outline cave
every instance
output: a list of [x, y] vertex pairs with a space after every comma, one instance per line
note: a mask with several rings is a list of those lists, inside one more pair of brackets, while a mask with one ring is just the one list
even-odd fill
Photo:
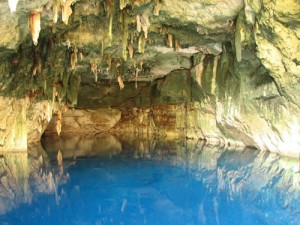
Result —
[[297, 207], [300, 189], [300, 4], [298, 0], [85, 0], [1, 0], [0, 44], [0, 220], [5, 224], [239, 224], [298, 224], [300, 217]]

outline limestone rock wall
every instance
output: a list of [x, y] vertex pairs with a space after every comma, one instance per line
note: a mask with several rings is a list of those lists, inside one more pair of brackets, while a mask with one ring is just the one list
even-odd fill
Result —
[[52, 109], [53, 107], [51, 102], [47, 101], [41, 101], [43, 102], [38, 102], [29, 106], [27, 110], [26, 118], [27, 136], [27, 143], [31, 143], [38, 142], [40, 141], [41, 137], [52, 118]]
[[[247, 48], [243, 48], [241, 62], [237, 61], [234, 53], [225, 45], [226, 52], [219, 56], [205, 55], [204, 60], [190, 70], [175, 71], [162, 79], [158, 79], [150, 85], [144, 85], [140, 91], [143, 95], [133, 94], [137, 91], [133, 86], [127, 85], [126, 91], [122, 92], [110, 85], [110, 95], [99, 96], [98, 88], [90, 89], [89, 95], [90, 103], [88, 99], [83, 102], [84, 107], [90, 105], [100, 107], [103, 103], [105, 107], [114, 106], [115, 109], [76, 110], [68, 112], [63, 119], [62, 133], [95, 133], [100, 132], [111, 133], [121, 136], [135, 136], [139, 138], [152, 136], [167, 137], [184, 137], [198, 139], [203, 139], [210, 143], [251, 146], [263, 151], [269, 150], [273, 152], [291, 156], [298, 157], [300, 147], [298, 118], [299, 110], [297, 106], [281, 95], [276, 82], [272, 75], [261, 62], [259, 58]], [[55, 132], [54, 124], [47, 129], [47, 133]], [[85, 99], [81, 95], [86, 92], [79, 92], [79, 99]], [[106, 89], [105, 85], [98, 87], [101, 91]], [[203, 68], [200, 72], [198, 65], [203, 63]], [[95, 99], [101, 99], [97, 105]], [[78, 105], [82, 104], [79, 100]]]
[[9, 98], [0, 97], [0, 112], [1, 116], [0, 123], [0, 151], [5, 151], [9, 150], [18, 151], [27, 149], [27, 136], [26, 117], [26, 113], [27, 103], [25, 99], [18, 100]]
[[[299, 139], [300, 135], [299, 106], [299, 59], [300, 42], [299, 33], [299, 24], [297, 21], [300, 14], [300, 6], [298, 2], [294, 0], [288, 1], [250, 1], [245, 1], [245, 8], [241, 11], [237, 20], [235, 43], [236, 57], [237, 61], [234, 65], [236, 77], [240, 80], [239, 97], [237, 102], [229, 108], [236, 112], [231, 117], [231, 121], [225, 122], [224, 119], [221, 123], [224, 130], [230, 126], [238, 127], [239, 134], [248, 134], [252, 140], [249, 144], [251, 144], [262, 150], [268, 150], [282, 154], [297, 156], [299, 154], [300, 144]], [[223, 104], [224, 109], [228, 104]]]
[[[298, 115], [299, 111], [297, 107], [286, 98], [280, 94], [276, 82], [267, 69], [260, 62], [257, 56], [246, 49], [243, 53], [244, 60], [237, 62], [233, 53], [228, 51], [220, 56], [206, 56], [204, 60], [204, 68], [200, 75], [197, 66], [190, 71], [174, 72], [164, 79], [159, 79], [151, 85], [146, 86], [143, 92], [149, 94], [138, 98], [142, 104], [132, 107], [132, 94], [129, 88], [124, 93], [118, 92], [123, 97], [120, 106], [115, 109], [87, 110], [79, 110], [71, 111], [63, 120], [63, 133], [96, 132], [108, 132], [122, 136], [130, 136], [134, 135], [140, 139], [144, 136], [175, 137], [183, 137], [206, 140], [210, 143], [221, 143], [235, 145], [253, 146], [263, 151], [269, 150], [281, 154], [298, 157], [300, 147], [299, 138]], [[115, 105], [117, 103], [110, 100], [110, 104]], [[91, 92], [90, 99], [94, 98]], [[95, 117], [100, 118], [96, 121]]]
[[38, 142], [52, 117], [52, 108], [51, 104], [47, 101], [39, 102], [40, 103], [29, 104], [28, 99], [20, 99], [0, 97], [0, 113], [1, 117], [0, 122], [0, 152], [13, 151], [27, 151], [27, 143]]
[[[77, 109], [69, 110], [63, 114], [62, 125], [62, 134], [66, 135], [69, 134], [80, 133], [84, 134], [89, 133], [97, 133], [106, 132], [112, 128], [120, 119], [121, 115], [121, 111], [116, 109], [109, 109], [106, 108], [102, 109], [88, 110], [82, 109], [84, 110]], [[56, 127], [57, 121], [57, 116], [54, 116], [50, 123], [45, 131], [45, 135], [57, 135]]]
[[[144, 53], [134, 54], [133, 60], [127, 60], [126, 45], [120, 46], [121, 37], [125, 45], [132, 30], [119, 28], [128, 22], [132, 28], [136, 26], [136, 17], [123, 12], [123, 17], [129, 19], [126, 23], [99, 21], [103, 16], [113, 19], [103, 4], [87, 1], [78, 1], [71, 7], [75, 8], [68, 30], [61, 20], [57, 27], [47, 22], [52, 18], [51, 4], [46, 1], [19, 1], [17, 12], [8, 17], [9, 10], [7, 2], [0, 3], [3, 20], [0, 25], [3, 36], [0, 45], [6, 51], [0, 52], [4, 61], [0, 65], [0, 94], [7, 97], [0, 97], [0, 150], [16, 149], [21, 150], [26, 149], [27, 143], [39, 140], [52, 114], [51, 103], [42, 102], [46, 99], [61, 103], [61, 108], [65, 105], [86, 109], [70, 111], [64, 116], [62, 123], [62, 133], [82, 132], [91, 133], [103, 132], [165, 136], [182, 136], [214, 142], [249, 146], [291, 156], [298, 157], [300, 150], [300, 123], [299, 119], [300, 107], [299, 87], [300, 65], [300, 27], [299, 23], [300, 7], [298, 0], [281, 1], [277, 0], [188, 1], [161, 1], [158, 5], [148, 1], [138, 1], [142, 4], [136, 8], [150, 7], [157, 11], [150, 13], [149, 42]], [[43, 29], [38, 46], [33, 48], [25, 47], [33, 44], [29, 40], [27, 24], [28, 13], [34, 9], [41, 9]], [[122, 72], [125, 87], [122, 91], [117, 85], [117, 65], [122, 67], [118, 74]], [[54, 119], [46, 132], [55, 132], [56, 121]], [[33, 97], [34, 104], [27, 105], [25, 97]], [[133, 38], [134, 48], [138, 48], [137, 37]], [[109, 82], [103, 90], [102, 82]], [[58, 33], [49, 35], [57, 29]], [[84, 81], [80, 87], [81, 76]], [[177, 39], [177, 47], [173, 46]]]

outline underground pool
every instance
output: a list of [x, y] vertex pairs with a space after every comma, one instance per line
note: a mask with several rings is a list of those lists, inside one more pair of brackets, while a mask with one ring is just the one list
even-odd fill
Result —
[[[118, 142], [111, 137], [81, 138], [73, 137], [62, 139], [58, 142], [49, 138], [43, 141], [43, 147], [35, 146], [25, 155], [20, 154], [16, 156], [12, 153], [4, 155], [0, 158], [2, 176], [0, 186], [0, 224], [43, 224], [93, 224], [97, 225], [112, 224], [170, 224], [174, 225], [201, 224], [229, 225], [254, 224], [299, 224], [300, 218], [299, 201], [300, 185], [299, 164], [298, 160], [283, 157], [269, 153], [261, 153], [255, 149], [213, 146], [200, 142], [194, 142], [187, 140], [137, 140], [125, 143]], [[18, 166], [12, 166], [18, 160]]]

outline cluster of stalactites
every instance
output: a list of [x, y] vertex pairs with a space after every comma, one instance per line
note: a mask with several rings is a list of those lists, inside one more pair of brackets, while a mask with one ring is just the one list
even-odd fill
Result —
[[52, 11], [53, 22], [56, 23], [57, 23], [58, 19], [58, 16], [60, 7], [61, 7], [62, 15], [62, 20], [67, 26], [68, 24], [69, 18], [72, 13], [72, 10], [71, 5], [77, 0], [53, 0]]
[[155, 16], [159, 16], [159, 14], [161, 6], [159, 0], [154, 0], [154, 4], [153, 13]]
[[[77, 0], [53, 0], [52, 8], [53, 12], [53, 22], [57, 24], [58, 18], [58, 14], [60, 6], [61, 6], [62, 14], [62, 20], [67, 26], [69, 19], [70, 15], [72, 14], [72, 10], [71, 5]], [[29, 15], [29, 28], [32, 38], [34, 45], [37, 45], [40, 31], [41, 31], [41, 15], [40, 11], [32, 11]], [[17, 7], [18, 0], [9, 0], [9, 5], [12, 12], [16, 10], [16, 5]]]
[[18, 1], [20, 0], [8, 0], [9, 7], [11, 12], [15, 12], [17, 7]]
[[149, 18], [147, 14], [143, 13], [142, 15], [137, 15], [136, 18], [137, 31], [140, 33], [143, 29], [145, 39], [149, 38], [148, 37], [148, 29], [149, 29], [151, 24], [150, 23]]
[[61, 6], [62, 12], [62, 20], [67, 26], [68, 24], [69, 18], [72, 13], [72, 9], [71, 6], [76, 0], [62, 0]]
[[130, 4], [131, 1], [129, 0], [119, 0], [119, 4], [120, 10], [122, 10], [127, 6], [125, 5]]
[[[173, 48], [174, 48], [174, 49], [177, 53], [180, 49], [180, 43], [178, 39], [175, 39], [174, 38], [173, 34], [169, 33], [167, 35], [167, 43], [168, 47]], [[175, 44], [174, 41], [174, 39], [175, 40]]]

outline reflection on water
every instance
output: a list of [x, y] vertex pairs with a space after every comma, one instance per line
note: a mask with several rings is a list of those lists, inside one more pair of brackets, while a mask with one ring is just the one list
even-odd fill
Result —
[[[47, 154], [42, 148], [40, 144], [36, 145], [31, 145], [28, 153], [21, 152], [19, 153], [2, 153], [0, 156], [0, 216], [18, 207], [23, 203], [30, 205], [33, 203], [40, 194], [56, 194], [56, 185], [60, 182], [61, 184], [61, 177], [65, 177], [66, 175], [62, 173], [58, 173], [54, 176], [55, 171], [50, 164]], [[57, 182], [53, 179], [56, 178]]]
[[299, 224], [300, 218], [299, 202], [300, 184], [299, 161], [268, 153], [261, 154], [253, 149], [240, 149], [216, 146], [209, 146], [202, 142], [179, 140], [162, 140], [132, 139], [101, 135], [97, 136], [72, 137], [55, 139], [48, 137], [42, 141], [47, 153], [39, 146], [32, 146], [28, 154], [4, 154], [0, 158], [0, 224], [42, 224], [218, 224]]

